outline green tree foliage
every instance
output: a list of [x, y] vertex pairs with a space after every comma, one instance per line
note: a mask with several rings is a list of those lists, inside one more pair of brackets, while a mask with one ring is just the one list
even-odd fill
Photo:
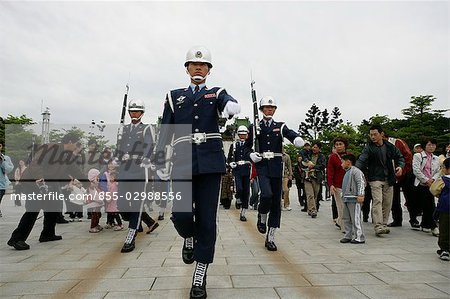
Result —
[[299, 126], [299, 132], [302, 137], [309, 139], [316, 139], [322, 128], [321, 116], [322, 112], [321, 112], [319, 107], [314, 103], [313, 104], [306, 114], [306, 117], [305, 122], [301, 122]]
[[80, 138], [80, 142], [85, 146], [87, 146], [89, 140], [95, 140], [97, 143], [100, 150], [104, 149], [107, 145], [109, 141], [105, 139], [103, 135], [88, 134], [83, 130], [75, 126], [71, 127], [73, 128], [67, 129], [57, 129], [51, 130], [49, 138], [51, 143], [59, 143], [65, 135], [69, 133], [73, 133]]
[[334, 130], [344, 121], [340, 118], [341, 113], [338, 107], [334, 107], [330, 115], [327, 108], [321, 111], [319, 107], [314, 103], [311, 107], [306, 114], [306, 120], [299, 125], [299, 132], [301, 136], [309, 140], [316, 140], [323, 141], [322, 135], [325, 131]]
[[17, 116], [9, 115], [5, 118], [0, 117], [0, 139], [3, 144], [5, 144], [5, 153], [11, 158], [14, 165], [17, 165], [18, 161], [21, 159], [26, 161], [31, 152], [33, 142], [39, 138], [35, 135], [29, 127], [29, 126], [35, 124], [32, 119], [25, 116], [26, 115]]

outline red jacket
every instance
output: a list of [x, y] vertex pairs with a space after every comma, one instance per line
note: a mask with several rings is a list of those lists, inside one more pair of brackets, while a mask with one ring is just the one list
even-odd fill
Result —
[[405, 165], [403, 169], [402, 170], [402, 175], [396, 179], [400, 181], [405, 178], [406, 174], [412, 171], [412, 162], [413, 156], [411, 151], [406, 142], [401, 139], [397, 138], [393, 138], [391, 137], [387, 140], [391, 143], [396, 147], [397, 147], [403, 156], [405, 160]]
[[345, 174], [345, 170], [343, 169], [341, 164], [342, 164], [340, 156], [344, 155], [345, 154], [349, 154], [349, 152], [345, 152], [340, 154], [334, 153], [333, 153], [329, 156], [327, 168], [327, 183], [330, 187], [333, 186], [336, 188], [342, 188], [342, 184], [343, 178]]

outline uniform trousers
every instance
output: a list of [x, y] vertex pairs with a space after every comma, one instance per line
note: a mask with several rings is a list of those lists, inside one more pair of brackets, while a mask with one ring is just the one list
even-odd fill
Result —
[[[177, 212], [177, 204], [181, 204], [175, 200], [173, 203], [173, 210], [171, 219], [179, 235], [183, 238], [194, 237], [194, 260], [201, 263], [213, 263], [217, 233], [217, 227], [216, 218], [220, 193], [221, 173], [214, 173], [212, 174], [192, 175], [192, 211], [188, 212]], [[173, 187], [176, 188], [176, 182]]]
[[238, 198], [241, 200], [242, 208], [248, 209], [250, 188], [250, 177], [247, 175], [242, 176], [244, 175], [234, 174], [236, 189], [236, 198]]
[[268, 221], [267, 223], [269, 227], [278, 228], [280, 227], [281, 213], [281, 205], [282, 183], [282, 177], [270, 177], [263, 175], [258, 174], [258, 178], [261, 191], [260, 196], [260, 203], [257, 211], [261, 214], [265, 214], [269, 213]]

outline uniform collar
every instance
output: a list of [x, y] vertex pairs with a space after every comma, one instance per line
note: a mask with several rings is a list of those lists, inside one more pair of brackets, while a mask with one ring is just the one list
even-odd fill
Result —
[[[195, 88], [197, 85], [196, 85], [192, 83], [191, 83], [189, 87], [191, 88], [192, 93], [194, 93]], [[200, 91], [207, 86], [205, 85], [207, 84], [203, 83], [198, 85], [199, 86], [199, 91]]]

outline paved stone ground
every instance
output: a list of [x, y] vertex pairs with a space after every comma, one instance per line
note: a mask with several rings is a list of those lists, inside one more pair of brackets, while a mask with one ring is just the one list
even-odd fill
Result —
[[[425, 233], [411, 230], [406, 220], [404, 226], [392, 229], [390, 234], [380, 238], [375, 236], [370, 222], [364, 224], [367, 241], [364, 245], [338, 243], [342, 235], [331, 222], [331, 202], [323, 202], [317, 219], [312, 219], [302, 212], [297, 204], [295, 190], [291, 190], [293, 211], [283, 211], [281, 228], [276, 235], [277, 252], [268, 252], [264, 247], [264, 236], [255, 231], [256, 211], [248, 211], [248, 223], [240, 222], [236, 209], [225, 210], [219, 208], [219, 232], [216, 247], [215, 263], [208, 270], [208, 298], [395, 298], [450, 298], [450, 263], [439, 260], [436, 254], [437, 238]], [[119, 252], [126, 233], [104, 230], [96, 235], [88, 233], [89, 221], [57, 225], [57, 233], [63, 236], [63, 241], [44, 243], [37, 242], [43, 219], [38, 220], [28, 242], [32, 249], [27, 251], [16, 251], [5, 244], [23, 212], [23, 208], [15, 207], [7, 195], [2, 203], [3, 218], [0, 218], [0, 298], [188, 298], [193, 265], [184, 265], [180, 257], [182, 239], [178, 237], [167, 215], [153, 234], [138, 236], [136, 251], [125, 255]]]

